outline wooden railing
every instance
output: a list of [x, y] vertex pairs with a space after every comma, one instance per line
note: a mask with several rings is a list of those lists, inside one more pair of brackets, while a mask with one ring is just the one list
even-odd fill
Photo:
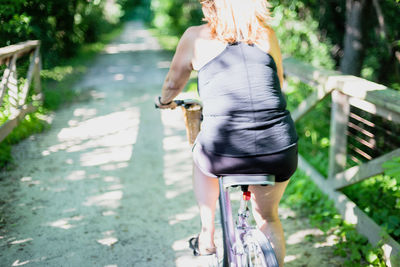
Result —
[[328, 177], [323, 176], [300, 155], [299, 160], [299, 168], [306, 172], [325, 194], [334, 201], [336, 207], [346, 221], [356, 225], [358, 232], [367, 237], [370, 243], [376, 245], [381, 240], [387, 266], [400, 266], [400, 245], [369, 217], [353, 202], [344, 194], [338, 190], [376, 175], [383, 173], [382, 163], [394, 157], [400, 156], [400, 147], [396, 148], [392, 151], [362, 164], [346, 169], [347, 157], [347, 138], [346, 134], [349, 120], [350, 108], [354, 107], [382, 117], [396, 124], [400, 124], [400, 93], [381, 85], [354, 76], [344, 75], [338, 72], [315, 68], [292, 58], [285, 58], [284, 63], [285, 75], [290, 78], [298, 79], [316, 89], [292, 112], [293, 119], [297, 121], [315, 106], [319, 102], [331, 93], [332, 102], [330, 126], [330, 142]]
[[[23, 119], [25, 115], [36, 110], [41, 103], [43, 98], [41, 91], [40, 74], [41, 67], [40, 50], [40, 41], [34, 40], [0, 48], [0, 66], [6, 65], [1, 77], [0, 90], [0, 107], [9, 109], [7, 119], [0, 127], [0, 142], [5, 139], [10, 132], [18, 125], [19, 121]], [[30, 54], [30, 58], [29, 67], [26, 75], [26, 79], [23, 85], [18, 83], [17, 66], [17, 60], [28, 53]], [[34, 94], [29, 97], [32, 79], [34, 83]], [[7, 98], [7, 108], [6, 106], [4, 99]], [[31, 99], [28, 104], [28, 98]]]

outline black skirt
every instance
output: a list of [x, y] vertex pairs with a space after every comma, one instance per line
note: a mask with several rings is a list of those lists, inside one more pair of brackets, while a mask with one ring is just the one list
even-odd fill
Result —
[[293, 174], [297, 168], [298, 160], [298, 149], [296, 144], [282, 151], [273, 154], [252, 156], [240, 157], [230, 157], [218, 155], [204, 150], [199, 143], [195, 143], [193, 147], [193, 160], [197, 167], [207, 176], [216, 178], [219, 176], [237, 174], [268, 174], [275, 175], [275, 182], [282, 182], [288, 180]]

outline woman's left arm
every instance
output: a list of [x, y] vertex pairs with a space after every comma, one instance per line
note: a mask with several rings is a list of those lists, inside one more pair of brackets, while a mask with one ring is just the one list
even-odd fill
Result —
[[162, 89], [161, 96], [159, 100], [161, 108], [170, 108], [173, 104], [168, 104], [182, 91], [188, 80], [193, 69], [192, 63], [194, 43], [195, 37], [194, 27], [190, 27], [185, 31], [180, 40], [173, 58], [171, 64], [169, 71], [165, 79]]
[[279, 45], [279, 42], [273, 29], [271, 28], [270, 28], [268, 33], [270, 42], [270, 52], [276, 64], [277, 69], [277, 73], [280, 83], [281, 88], [283, 88], [284, 74], [283, 70], [282, 57]]

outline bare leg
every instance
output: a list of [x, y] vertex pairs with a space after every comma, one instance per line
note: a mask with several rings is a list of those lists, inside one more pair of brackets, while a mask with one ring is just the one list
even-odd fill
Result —
[[193, 183], [194, 191], [200, 211], [201, 225], [201, 229], [199, 237], [199, 249], [201, 254], [205, 254], [211, 252], [210, 249], [215, 248], [214, 239], [214, 232], [215, 228], [214, 223], [216, 204], [219, 194], [219, 190], [218, 179], [216, 178], [206, 176], [195, 164], [192, 165], [194, 166], [193, 173]]
[[282, 267], [284, 263], [285, 251], [285, 242], [283, 229], [278, 214], [278, 207], [280, 200], [289, 181], [277, 183], [273, 186], [250, 186], [249, 190], [253, 193], [252, 203], [253, 215], [260, 230], [269, 237], [272, 244], [280, 266]]

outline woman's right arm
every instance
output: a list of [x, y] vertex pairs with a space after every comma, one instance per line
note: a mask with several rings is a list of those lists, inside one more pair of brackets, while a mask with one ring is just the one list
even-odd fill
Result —
[[[182, 36], [179, 42], [175, 53], [171, 63], [169, 71], [165, 79], [162, 89], [160, 101], [162, 103], [168, 103], [172, 101], [183, 89], [187, 82], [193, 69], [192, 62], [194, 51], [194, 41], [196, 36], [195, 32], [192, 27], [189, 27]], [[168, 104], [164, 108], [169, 108]]]

